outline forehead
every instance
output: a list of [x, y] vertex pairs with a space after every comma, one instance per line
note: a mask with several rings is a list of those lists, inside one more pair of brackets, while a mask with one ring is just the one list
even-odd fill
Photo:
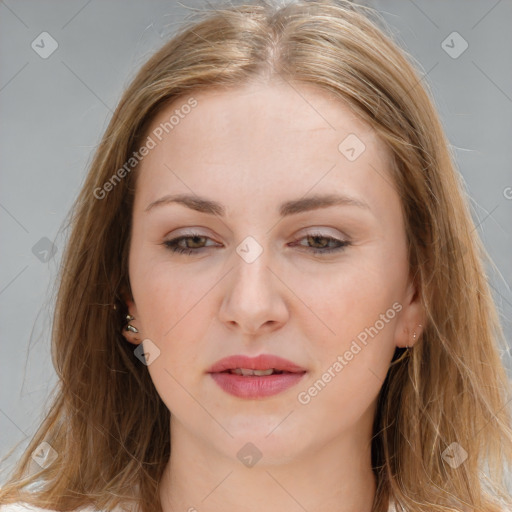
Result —
[[308, 190], [314, 188], [314, 192], [332, 191], [332, 187], [350, 189], [358, 188], [360, 193], [371, 195], [372, 183], [387, 181], [389, 188], [389, 151], [370, 126], [359, 118], [346, 104], [329, 93], [310, 85], [274, 82], [270, 83], [254, 83], [237, 88], [205, 90], [182, 96], [160, 110], [150, 125], [147, 134], [157, 143], [141, 163], [137, 189], [136, 200], [148, 202], [165, 192], [183, 192], [207, 195], [207, 190], [216, 190], [226, 195], [229, 190], [232, 196], [263, 193], [268, 197], [289, 191], [294, 196], [306, 194]]

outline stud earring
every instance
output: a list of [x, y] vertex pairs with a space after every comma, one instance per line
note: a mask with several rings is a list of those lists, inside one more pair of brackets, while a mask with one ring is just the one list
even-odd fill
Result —
[[[416, 341], [417, 334], [415, 330], [413, 333], [413, 341]], [[412, 347], [410, 346], [406, 346], [407, 349], [411, 349]], [[417, 326], [420, 328], [423, 326], [420, 324]]]
[[[137, 333], [139, 332], [137, 328], [130, 324], [130, 323], [128, 323], [125, 328], [126, 331], [131, 331], [129, 332]], [[129, 322], [132, 320], [136, 319], [135, 318], [129, 314], [126, 315], [126, 320]]]

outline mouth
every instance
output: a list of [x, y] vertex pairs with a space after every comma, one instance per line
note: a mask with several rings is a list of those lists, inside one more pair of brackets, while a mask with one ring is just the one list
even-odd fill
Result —
[[264, 370], [255, 370], [243, 368], [237, 368], [235, 369], [226, 370], [219, 373], [229, 373], [237, 375], [250, 376], [256, 375], [257, 376], [266, 376], [276, 374], [291, 373], [293, 372], [288, 372], [271, 368]]
[[208, 373], [214, 373], [233, 372], [239, 375], [267, 375], [283, 373], [302, 373], [307, 370], [292, 362], [279, 356], [268, 354], [262, 354], [255, 357], [251, 357], [243, 355], [235, 355], [224, 358], [216, 362], [213, 366], [209, 368]]
[[211, 367], [208, 372], [216, 384], [227, 393], [240, 398], [251, 399], [265, 398], [282, 392], [297, 384], [306, 374], [307, 370], [286, 359], [271, 355], [261, 355], [254, 358], [246, 356], [233, 356], [220, 360]]

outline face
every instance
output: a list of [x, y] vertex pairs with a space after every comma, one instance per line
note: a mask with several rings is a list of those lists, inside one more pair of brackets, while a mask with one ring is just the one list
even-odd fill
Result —
[[[171, 412], [171, 428], [233, 459], [242, 445], [250, 440], [270, 461], [311, 452], [341, 436], [369, 437], [377, 397], [396, 347], [414, 344], [413, 331], [419, 333], [420, 309], [409, 275], [405, 233], [400, 200], [389, 171], [390, 153], [371, 128], [356, 117], [349, 107], [315, 87], [274, 83], [248, 85], [231, 91], [205, 91], [195, 95], [195, 108], [182, 108], [189, 98], [180, 99], [159, 112], [147, 134], [156, 142], [138, 168], [128, 272], [133, 295], [127, 302], [146, 352], [152, 353], [147, 367], [159, 395]], [[263, 354], [278, 356], [296, 364], [298, 372], [267, 376], [208, 373], [216, 362], [233, 354], [254, 357]], [[310, 199], [338, 195], [339, 202], [320, 206]], [[179, 109], [179, 117], [167, 134], [161, 127]], [[195, 201], [173, 203], [169, 196], [189, 195]], [[199, 208], [199, 198], [220, 204], [213, 206]]]

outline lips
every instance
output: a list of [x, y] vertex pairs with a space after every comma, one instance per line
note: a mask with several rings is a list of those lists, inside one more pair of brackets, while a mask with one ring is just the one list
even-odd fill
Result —
[[251, 357], [240, 355], [229, 356], [218, 361], [208, 370], [208, 373], [219, 373], [237, 369], [256, 370], [263, 371], [272, 369], [277, 372], [294, 373], [304, 373], [306, 370], [290, 361], [274, 355], [263, 354], [256, 357]]
[[220, 360], [209, 369], [208, 373], [216, 384], [225, 392], [238, 398], [251, 399], [259, 399], [278, 394], [297, 384], [307, 374], [305, 369], [288, 360], [272, 355], [261, 355], [253, 358], [246, 356], [238, 355], [228, 357]]

